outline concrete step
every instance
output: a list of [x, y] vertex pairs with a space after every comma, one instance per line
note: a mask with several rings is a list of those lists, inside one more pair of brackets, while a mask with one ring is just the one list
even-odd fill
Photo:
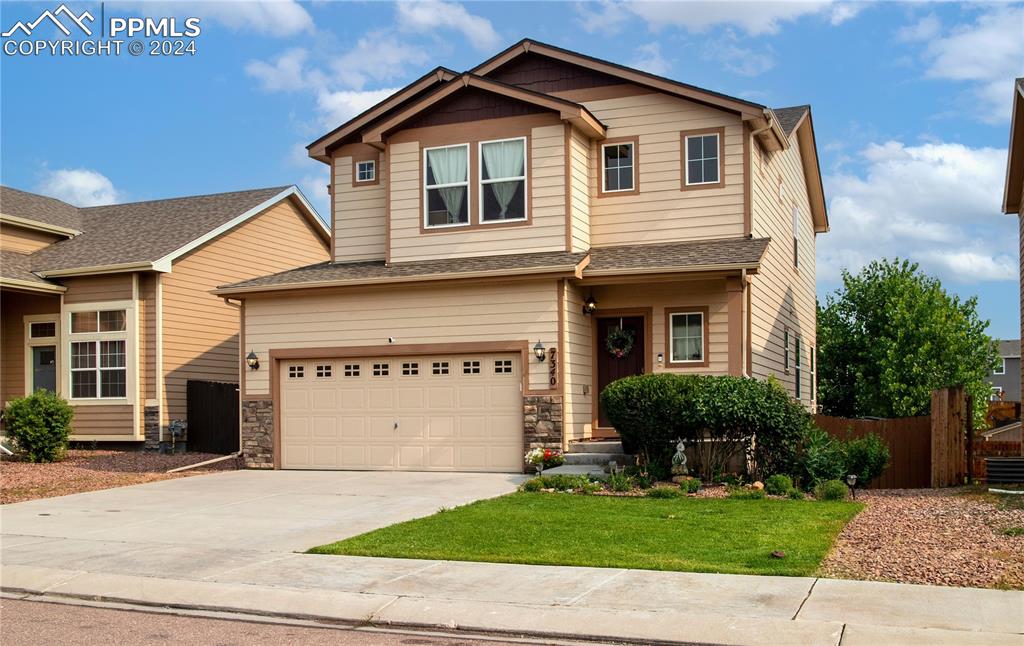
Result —
[[600, 441], [577, 441], [569, 443], [568, 453], [598, 453], [623, 454], [623, 450], [621, 442], [617, 440], [602, 440]]
[[561, 466], [543, 470], [543, 475], [556, 475], [560, 474], [573, 475], [586, 475], [600, 478], [606, 475], [604, 468], [598, 465], [584, 464], [565, 464]]
[[570, 465], [599, 465], [605, 468], [610, 461], [615, 461], [617, 465], [622, 466], [634, 465], [635, 459], [631, 456], [619, 453], [564, 453], [565, 464]]

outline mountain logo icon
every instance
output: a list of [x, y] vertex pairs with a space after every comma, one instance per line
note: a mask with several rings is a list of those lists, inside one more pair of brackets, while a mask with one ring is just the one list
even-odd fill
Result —
[[91, 23], [95, 20], [93, 15], [88, 11], [84, 11], [78, 16], [63, 3], [54, 11], [45, 10], [37, 19], [27, 23], [20, 21], [16, 22], [11, 28], [1, 34], [4, 37], [9, 37], [19, 32], [29, 37], [38, 26], [48, 20], [67, 36], [71, 36], [72, 32], [61, 19], [61, 17], [69, 21], [88, 36], [92, 36], [92, 30], [85, 24], [86, 20]]

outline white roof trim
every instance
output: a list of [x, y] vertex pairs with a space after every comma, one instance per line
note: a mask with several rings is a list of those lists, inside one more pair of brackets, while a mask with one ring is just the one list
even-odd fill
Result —
[[78, 267], [54, 270], [41, 270], [32, 272], [44, 278], [104, 274], [134, 271], [152, 271], [170, 272], [170, 263], [154, 262], [135, 262], [96, 266]]
[[61, 235], [69, 237], [73, 237], [81, 234], [82, 232], [77, 230], [54, 225], [37, 220], [5, 214], [0, 214], [0, 222], [7, 223], [22, 227], [39, 231]]
[[[181, 247], [169, 253], [152, 264], [157, 271], [170, 271], [170, 265], [174, 260], [212, 240], [250, 219], [258, 215], [275, 204], [291, 196], [295, 197], [309, 213], [329, 240], [331, 234], [326, 224], [298, 188], [293, 185], [274, 196]], [[165, 267], [167, 269], [161, 269], [156, 266]]]
[[0, 277], [0, 286], [26, 290], [31, 291], [49, 293], [62, 293], [66, 291], [65, 287], [59, 285], [43, 283], [39, 283], [34, 281], [28, 281], [17, 279]]

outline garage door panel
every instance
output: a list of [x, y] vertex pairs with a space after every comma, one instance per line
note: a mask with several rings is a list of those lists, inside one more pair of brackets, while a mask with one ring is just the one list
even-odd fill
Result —
[[494, 355], [483, 354], [413, 358], [393, 357], [335, 360], [325, 359], [283, 364], [280, 382], [282, 409], [282, 464], [285, 468], [326, 469], [402, 469], [415, 470], [520, 471], [522, 446], [522, 398], [520, 390], [520, 358], [518, 354]]

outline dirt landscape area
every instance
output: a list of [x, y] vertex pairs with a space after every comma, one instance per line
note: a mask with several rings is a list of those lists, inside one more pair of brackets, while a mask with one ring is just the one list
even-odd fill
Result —
[[45, 498], [208, 473], [215, 471], [237, 469], [237, 460], [231, 459], [179, 473], [166, 473], [171, 469], [194, 464], [222, 456], [205, 453], [163, 454], [152, 451], [84, 450], [68, 450], [67, 458], [61, 462], [38, 464], [5, 459], [0, 464], [0, 504], [8, 504], [41, 498]]

